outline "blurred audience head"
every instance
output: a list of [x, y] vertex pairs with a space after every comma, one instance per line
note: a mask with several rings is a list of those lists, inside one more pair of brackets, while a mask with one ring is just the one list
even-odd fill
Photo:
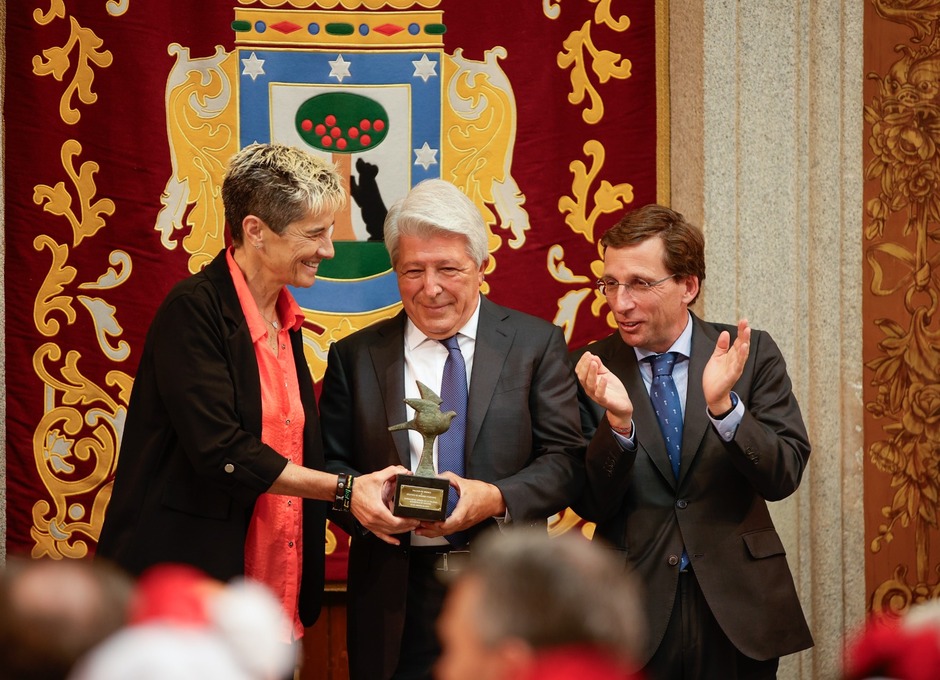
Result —
[[114, 680], [132, 678], [139, 680], [271, 680], [289, 676], [295, 664], [295, 656], [290, 647], [280, 641], [278, 632], [284, 624], [285, 615], [279, 603], [265, 586], [255, 582], [237, 581], [227, 584], [213, 580], [195, 568], [184, 565], [159, 565], [141, 574], [131, 606], [128, 625], [96, 648], [76, 668], [70, 680]]
[[443, 651], [435, 670], [437, 680], [519, 680], [538, 677], [628, 677], [645, 634], [637, 586], [615, 553], [572, 532], [551, 539], [543, 529], [519, 529], [489, 534], [475, 544], [468, 565], [452, 583], [438, 625]]
[[85, 559], [31, 559], [11, 556], [0, 574], [0, 677], [19, 680], [46, 680], [66, 678], [73, 666], [81, 656], [125, 624], [132, 583], [130, 577], [107, 563]]
[[859, 635], [849, 642], [846, 649], [843, 680], [862, 680], [890, 678], [894, 680], [933, 680], [940, 677], [940, 601], [933, 600], [912, 606], [902, 617], [878, 617], [871, 619]]

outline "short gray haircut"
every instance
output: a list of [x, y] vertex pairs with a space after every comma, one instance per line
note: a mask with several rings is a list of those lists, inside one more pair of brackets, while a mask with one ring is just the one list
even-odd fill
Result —
[[544, 529], [521, 528], [488, 533], [474, 544], [468, 568], [460, 573], [459, 578], [472, 577], [479, 579], [483, 593], [477, 613], [477, 628], [485, 645], [496, 646], [507, 638], [521, 639], [535, 650], [573, 644], [585, 644], [604, 649], [631, 664], [635, 663], [645, 638], [645, 626], [639, 590], [623, 559], [613, 550], [576, 533], [566, 533], [554, 538], [548, 536]]
[[275, 143], [265, 144], [255, 143], [245, 147], [233, 156], [223, 179], [222, 194], [225, 215], [233, 242], [239, 246], [243, 239], [242, 222], [249, 215], [254, 215], [262, 220], [276, 233], [280, 234], [292, 223], [312, 214], [334, 213], [345, 205], [347, 199], [342, 177], [333, 165], [314, 155], [294, 147]]
[[440, 179], [427, 179], [414, 186], [408, 194], [390, 207], [384, 223], [384, 239], [393, 265], [397, 264], [400, 235], [428, 238], [441, 235], [463, 236], [467, 240], [466, 249], [468, 254], [478, 267], [488, 258], [488, 238], [485, 224], [478, 209], [472, 200], [451, 183]]

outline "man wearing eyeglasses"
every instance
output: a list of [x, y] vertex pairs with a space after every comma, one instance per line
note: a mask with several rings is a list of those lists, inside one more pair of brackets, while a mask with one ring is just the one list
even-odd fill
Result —
[[605, 265], [597, 286], [609, 305], [619, 331], [573, 354], [579, 379], [583, 428], [590, 441], [586, 459], [588, 484], [577, 509], [583, 518], [597, 522], [596, 537], [613, 543], [645, 585], [648, 641], [640, 660], [650, 680], [706, 678], [775, 678], [780, 657], [811, 647], [813, 642], [799, 602], [782, 543], [769, 514], [767, 503], [790, 496], [798, 487], [810, 453], [808, 437], [781, 352], [767, 333], [752, 329], [744, 318], [735, 326], [705, 322], [689, 311], [705, 278], [704, 241], [701, 231], [671, 209], [654, 204], [630, 212], [601, 237]]

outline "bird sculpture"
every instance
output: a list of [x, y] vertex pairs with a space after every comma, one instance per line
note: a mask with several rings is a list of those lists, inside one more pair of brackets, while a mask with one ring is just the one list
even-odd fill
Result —
[[418, 466], [414, 472], [415, 476], [428, 477], [436, 477], [433, 462], [433, 445], [436, 437], [448, 430], [452, 420], [456, 415], [455, 411], [441, 412], [440, 407], [442, 400], [435, 392], [420, 381], [416, 381], [421, 397], [417, 399], [407, 397], [404, 401], [415, 410], [415, 416], [411, 420], [387, 427], [389, 431], [411, 429], [421, 433], [423, 440], [423, 447]]

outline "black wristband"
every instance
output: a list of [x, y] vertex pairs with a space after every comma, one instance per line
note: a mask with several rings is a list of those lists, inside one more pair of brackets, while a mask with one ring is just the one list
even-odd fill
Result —
[[351, 489], [351, 485], [352, 479], [348, 473], [339, 473], [337, 479], [337, 483], [333, 505], [333, 509], [337, 511], [344, 511], [348, 510], [347, 489]]
[[353, 476], [349, 476], [347, 482], [344, 494], [343, 504], [342, 511], [347, 512], [350, 510], [350, 506], [355, 478]]
[[719, 415], [715, 415], [711, 413], [711, 411], [707, 409], [709, 414], [713, 419], [718, 420], [722, 420], [732, 413], [736, 408], [738, 403], [738, 399], [736, 395], [732, 392], [730, 396], [732, 404], [731, 408]]

